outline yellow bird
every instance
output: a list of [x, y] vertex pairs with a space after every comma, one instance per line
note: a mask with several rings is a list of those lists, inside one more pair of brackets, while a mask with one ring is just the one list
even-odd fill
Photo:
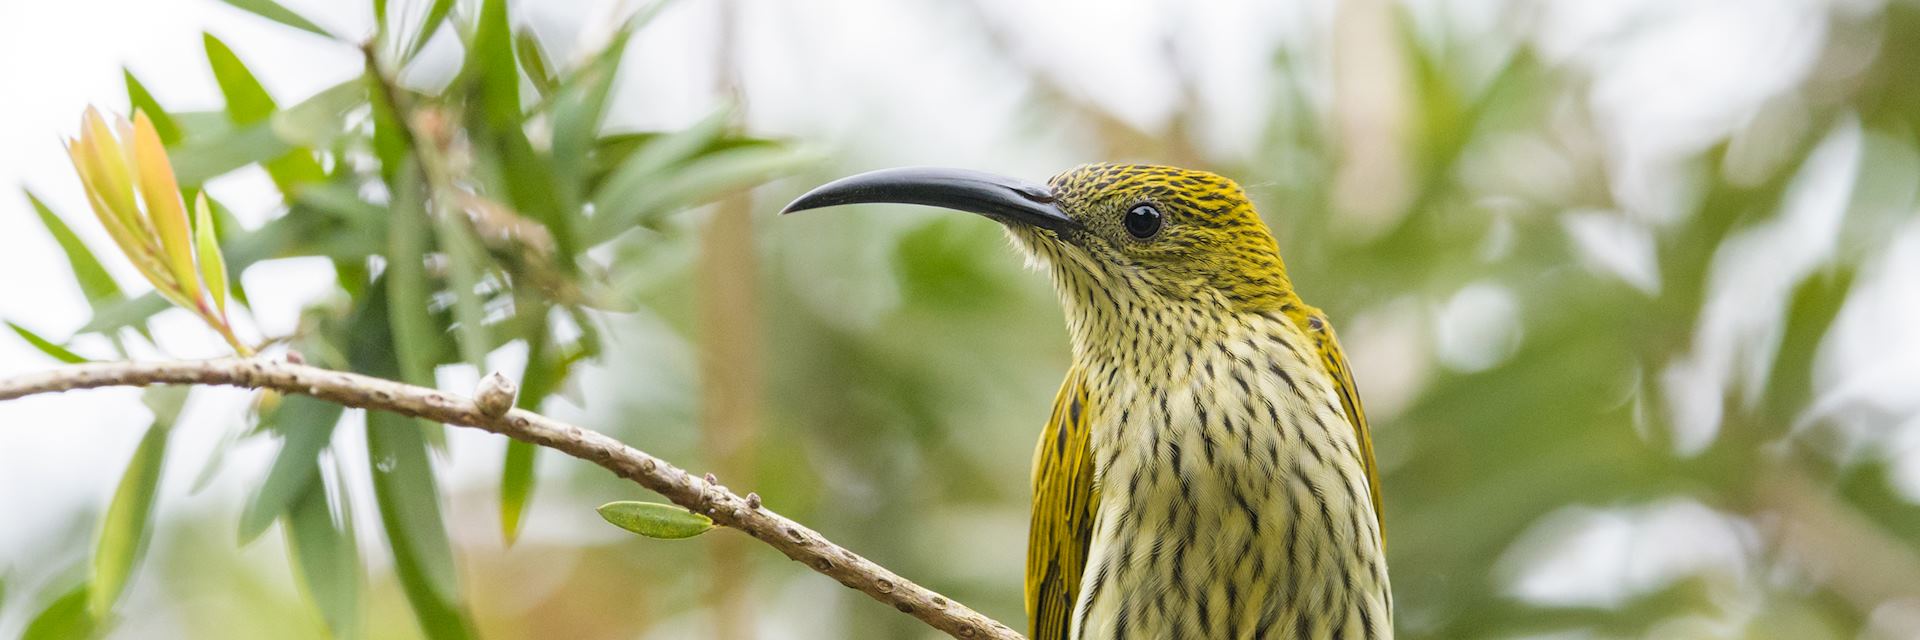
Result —
[[843, 178], [802, 195], [785, 212], [856, 203], [907, 203], [975, 212], [1004, 224], [1016, 244], [1051, 274], [1065, 311], [1075, 357], [1036, 449], [1025, 599], [1033, 638], [1392, 638], [1392, 609], [1378, 483], [1368, 426], [1346, 361], [1326, 315], [1302, 301], [1293, 288], [1273, 237], [1240, 186], [1214, 173], [1151, 165], [1096, 164], [1073, 168], [1040, 185], [973, 171], [926, 168], [889, 169]]

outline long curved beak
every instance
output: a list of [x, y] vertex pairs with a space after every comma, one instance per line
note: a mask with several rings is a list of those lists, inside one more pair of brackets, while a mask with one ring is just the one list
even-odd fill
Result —
[[878, 170], [839, 179], [811, 190], [785, 207], [783, 214], [838, 205], [868, 203], [891, 203], [933, 206], [979, 214], [1005, 224], [1021, 224], [1061, 233], [1081, 226], [1059, 208], [1051, 191], [1045, 186], [987, 173], [960, 169], [911, 167]]

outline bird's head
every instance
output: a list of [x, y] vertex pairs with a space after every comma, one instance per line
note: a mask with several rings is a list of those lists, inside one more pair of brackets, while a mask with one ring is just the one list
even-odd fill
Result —
[[1164, 166], [1129, 164], [1092, 164], [1069, 169], [1042, 185], [980, 172], [932, 168], [887, 169], [848, 177], [823, 185], [794, 200], [784, 213], [854, 203], [901, 203], [934, 206], [975, 213], [1000, 222], [1030, 255], [1049, 265], [1071, 313], [1099, 316], [1181, 309], [1215, 313], [1260, 313], [1275, 310], [1295, 299], [1275, 242], [1242, 189], [1230, 179], [1211, 173]]

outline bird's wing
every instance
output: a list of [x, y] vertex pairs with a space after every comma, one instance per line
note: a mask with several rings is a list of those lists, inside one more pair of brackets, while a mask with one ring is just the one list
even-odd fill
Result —
[[1370, 494], [1383, 544], [1385, 539], [1384, 516], [1380, 485], [1371, 438], [1370, 430], [1351, 371], [1330, 321], [1319, 310], [1307, 307], [1297, 321], [1301, 329], [1314, 339], [1317, 351], [1327, 369], [1342, 403], [1347, 419], [1354, 429], [1368, 482]]
[[1093, 463], [1089, 445], [1089, 411], [1084, 371], [1076, 366], [1069, 374], [1058, 394], [1049, 424], [1042, 430], [1034, 461], [1032, 512], [1025, 586], [1026, 604], [1033, 640], [1057, 640], [1067, 637], [1092, 537], [1094, 515], [1098, 498], [1093, 486]]

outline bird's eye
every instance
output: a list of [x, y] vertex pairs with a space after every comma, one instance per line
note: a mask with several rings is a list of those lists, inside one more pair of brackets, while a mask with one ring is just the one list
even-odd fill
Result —
[[1145, 204], [1133, 206], [1124, 218], [1124, 225], [1127, 231], [1136, 238], [1144, 239], [1152, 237], [1161, 229], [1163, 223], [1161, 214], [1155, 207]]

